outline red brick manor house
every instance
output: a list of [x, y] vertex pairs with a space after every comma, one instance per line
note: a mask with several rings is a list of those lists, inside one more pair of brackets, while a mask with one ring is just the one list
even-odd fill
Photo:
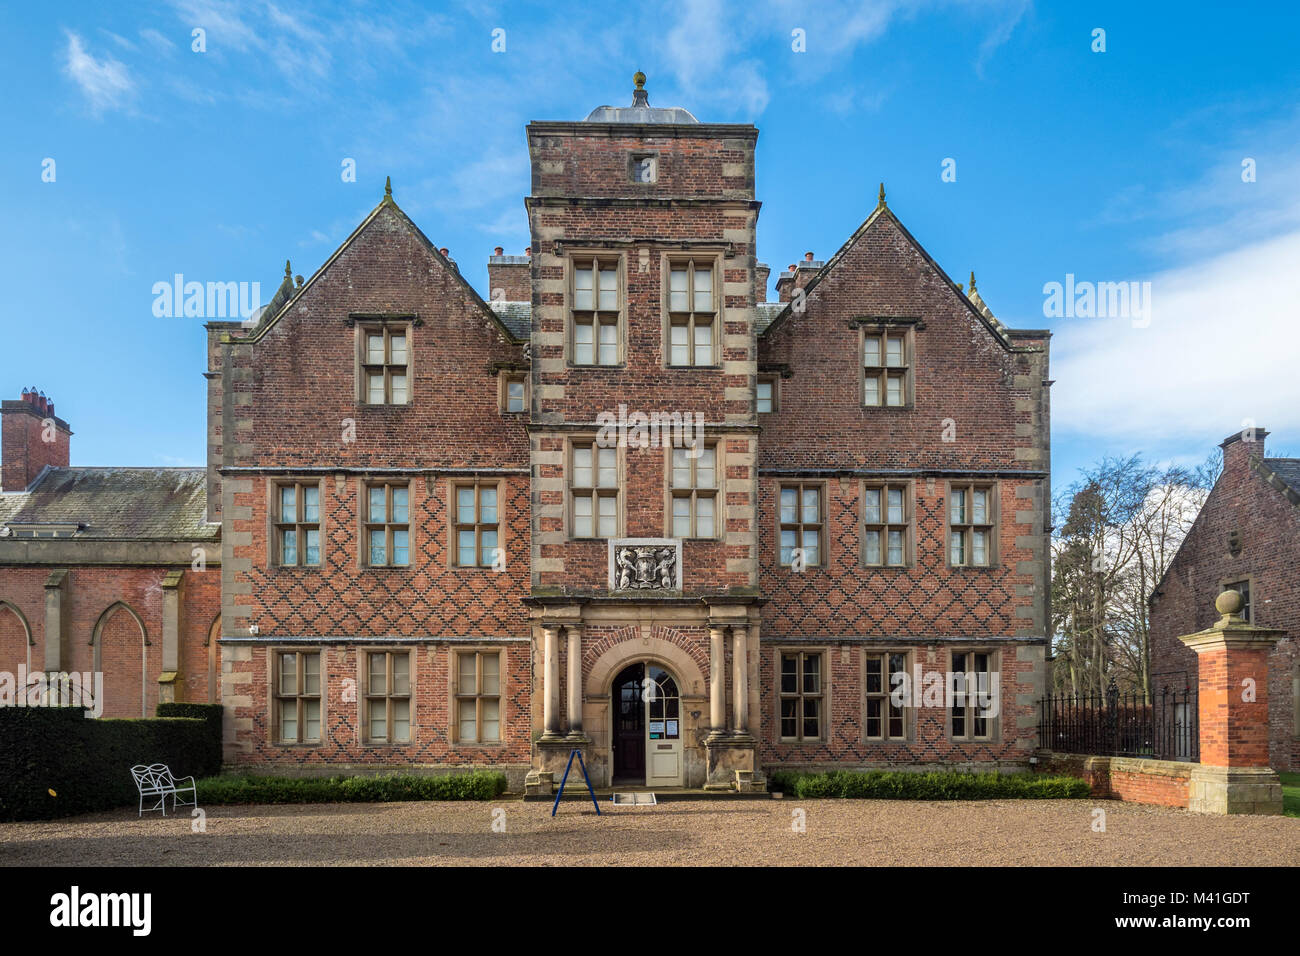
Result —
[[[543, 792], [575, 747], [583, 750], [595, 782], [750, 789], [775, 767], [1022, 766], [1033, 751], [1049, 624], [1049, 333], [1005, 328], [974, 290], [955, 284], [898, 220], [884, 198], [829, 260], [807, 258], [776, 277], [774, 302], [756, 249], [755, 126], [702, 123], [685, 110], [653, 108], [639, 82], [631, 107], [600, 107], [582, 121], [529, 123], [528, 256], [492, 255], [483, 296], [401, 209], [390, 192], [311, 278], [286, 278], [255, 326], [213, 321], [208, 327], [209, 464], [204, 472], [149, 477], [154, 496], [197, 483], [201, 493], [173, 517], [141, 595], [120, 598], [143, 627], [95, 635], [90, 575], [143, 575], [139, 564], [61, 552], [35, 572], [13, 536], [0, 540], [0, 668], [14, 668], [28, 631], [37, 632], [33, 661], [101, 648], [155, 698], [163, 667], [187, 699], [224, 701], [230, 765], [284, 773], [491, 766]], [[65, 458], [10, 481], [10, 419], [29, 414], [6, 403], [2, 523], [31, 524], [59, 501], [42, 488], [75, 484]], [[902, 706], [888, 696], [898, 673], [985, 674], [998, 693], [990, 706], [918, 694]], [[52, 576], [67, 571], [74, 610], [49, 636]], [[168, 574], [183, 588], [168, 661]], [[197, 537], [218, 541], [202, 573], [190, 568]], [[219, 574], [220, 615], [206, 598]], [[209, 647], [220, 673], [208, 681]]]

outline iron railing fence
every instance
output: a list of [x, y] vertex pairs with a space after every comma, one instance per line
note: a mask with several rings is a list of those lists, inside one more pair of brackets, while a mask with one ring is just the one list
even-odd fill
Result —
[[1148, 758], [1199, 762], [1198, 708], [1196, 690], [1189, 686], [1179, 691], [1166, 686], [1157, 691], [1151, 703], [1139, 692], [1120, 692], [1112, 679], [1104, 694], [1080, 695], [1049, 695], [1040, 702], [1039, 747], [1061, 753]]

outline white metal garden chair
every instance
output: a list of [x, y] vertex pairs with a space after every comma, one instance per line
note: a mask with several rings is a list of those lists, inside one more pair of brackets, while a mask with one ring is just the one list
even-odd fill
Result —
[[191, 796], [191, 800], [179, 805], [197, 806], [197, 796], [195, 780], [192, 776], [185, 777], [178, 783], [167, 766], [163, 764], [137, 765], [130, 769], [139, 793], [139, 816], [143, 814], [143, 804], [145, 799], [157, 800], [148, 809], [160, 809], [164, 818], [166, 814], [165, 805], [168, 796], [172, 796], [174, 813], [179, 802], [179, 795], [188, 792]]

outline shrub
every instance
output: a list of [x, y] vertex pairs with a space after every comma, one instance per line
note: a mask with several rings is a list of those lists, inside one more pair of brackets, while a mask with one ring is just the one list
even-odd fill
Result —
[[914, 800], [1051, 799], [1073, 799], [1089, 797], [1090, 789], [1086, 781], [1071, 777], [1034, 775], [1026, 773], [969, 773], [958, 771], [907, 772], [903, 771], [835, 771], [819, 773], [779, 770], [769, 776], [769, 790], [778, 790], [800, 799], [849, 798]]
[[140, 719], [87, 719], [82, 708], [0, 708], [0, 821], [47, 819], [135, 804], [139, 797], [129, 768], [137, 764], [166, 763], [176, 777], [213, 775], [221, 770], [220, 724], [209, 713], [202, 719], [175, 717]]
[[199, 780], [197, 785], [199, 805], [361, 802], [489, 800], [505, 792], [507, 785], [506, 775], [494, 771], [476, 770], [470, 772], [433, 776], [405, 774], [399, 775], [315, 778], [297, 778], [254, 776], [215, 777]]

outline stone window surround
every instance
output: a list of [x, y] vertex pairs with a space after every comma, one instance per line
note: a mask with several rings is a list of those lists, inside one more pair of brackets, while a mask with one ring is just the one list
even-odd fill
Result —
[[[408, 407], [414, 404], [414, 329], [419, 324], [415, 316], [369, 317], [352, 316], [355, 340], [354, 361], [355, 403], [362, 407]], [[406, 403], [393, 404], [388, 398], [390, 388], [387, 374], [385, 374], [385, 402], [381, 404], [368, 402], [368, 390], [366, 341], [367, 333], [383, 332], [385, 336], [385, 349], [387, 350], [388, 335], [394, 332], [402, 332], [406, 339]]]
[[[777, 569], [791, 567], [780, 561], [782, 525], [780, 499], [782, 490], [792, 487], [802, 488], [819, 488], [820, 530], [819, 547], [820, 553], [817, 565], [808, 564], [807, 569], [830, 569], [829, 538], [827, 531], [827, 515], [829, 500], [828, 482], [824, 479], [803, 480], [797, 477], [778, 481], [776, 487], [774, 515], [776, 536], [774, 551]], [[802, 525], [802, 489], [798, 500], [800, 521]], [[801, 536], [796, 546], [802, 546]]]
[[[366, 570], [384, 571], [389, 570], [409, 570], [413, 565], [413, 558], [417, 553], [415, 549], [417, 522], [410, 520], [414, 509], [414, 488], [417, 482], [404, 478], [367, 478], [363, 476], [357, 480], [358, 508], [358, 555], [359, 567]], [[391, 535], [385, 534], [387, 563], [381, 565], [371, 564], [369, 556], [369, 531], [372, 524], [386, 528], [400, 528], [402, 524], [391, 521], [391, 492], [388, 488], [405, 488], [407, 492], [407, 564], [392, 564], [392, 552]], [[369, 489], [380, 487], [385, 488], [386, 515], [390, 520], [372, 523], [369, 519]]]
[[[508, 736], [507, 706], [508, 697], [506, 692], [507, 664], [505, 649], [500, 645], [484, 644], [460, 645], [448, 648], [447, 686], [448, 696], [448, 739], [451, 746], [456, 749], [497, 750], [506, 748]], [[498, 707], [499, 739], [495, 741], [461, 741], [459, 736], [458, 685], [460, 658], [467, 655], [479, 655], [494, 654], [498, 656]], [[480, 715], [476, 708], [476, 733], [481, 733]], [[481, 684], [481, 672], [478, 679]]]
[[[525, 415], [529, 414], [531, 393], [530, 377], [527, 371], [515, 369], [501, 369], [498, 375], [498, 403], [500, 413], [504, 415]], [[509, 387], [510, 383], [523, 383], [523, 408], [519, 410], [509, 410]]]
[[[777, 413], [781, 408], [781, 380], [782, 376], [778, 373], [768, 372], [760, 372], [756, 377], [755, 404], [755, 413], [759, 415]], [[757, 404], [757, 383], [767, 383], [771, 385], [771, 411], [759, 411]]]
[[[877, 322], [859, 321], [857, 351], [859, 407], [874, 411], [889, 410], [898, 411], [915, 409], [915, 326], [896, 324], [883, 320]], [[865, 349], [867, 336], [881, 336], [881, 358], [884, 362], [884, 337], [889, 336], [901, 336], [903, 340], [904, 381], [903, 388], [903, 403], [899, 405], [886, 405], [886, 393], [882, 389], [880, 404], [867, 404], [866, 399]]]
[[[860, 566], [874, 570], [894, 570], [903, 571], [915, 568], [916, 542], [915, 483], [914, 479], [887, 480], [879, 479], [866, 479], [859, 485], [859, 529], [860, 537], [859, 560]], [[902, 487], [904, 492], [903, 498], [904, 520], [903, 560], [901, 564], [888, 564], [887, 559], [887, 536], [884, 532], [886, 528], [895, 527], [887, 522], [887, 503], [885, 489]], [[881, 523], [868, 526], [866, 518], [866, 492], [872, 489], [881, 489]], [[881, 528], [881, 563], [867, 563], [866, 535], [869, 528]]]
[[[989, 654], [989, 675], [999, 674], [999, 712], [997, 717], [989, 718], [989, 733], [982, 737], [975, 737], [970, 734], [960, 737], [953, 736], [952, 721], [952, 708], [945, 705], [944, 709], [945, 715], [944, 726], [946, 739], [954, 744], [995, 745], [1001, 743], [1002, 718], [1007, 697], [1006, 688], [1001, 678], [1001, 651], [997, 648], [983, 646], [976, 644], [948, 647], [946, 651], [946, 669], [949, 673], [956, 671], [953, 663], [955, 654]], [[967, 723], [973, 726], [973, 718], [968, 714]]]
[[[832, 704], [833, 682], [829, 679], [828, 666], [831, 656], [830, 645], [800, 646], [778, 646], [774, 648], [774, 716], [773, 744], [784, 747], [798, 747], [825, 743], [829, 738], [829, 727]], [[819, 720], [819, 735], [816, 739], [802, 737], [802, 726], [798, 737], [792, 738], [782, 736], [781, 717], [781, 701], [783, 696], [781, 686], [782, 658], [787, 655], [798, 655], [800, 659], [799, 680], [802, 685], [802, 659], [809, 656], [819, 656], [820, 694], [822, 704]], [[801, 690], [799, 697], [805, 696]]]
[[[722, 340], [724, 333], [724, 297], [722, 293], [722, 263], [727, 251], [723, 246], [714, 247], [705, 245], [697, 248], [662, 251], [660, 257], [660, 304], [662, 335], [661, 367], [665, 370], [719, 370], [722, 366]], [[689, 263], [697, 267], [707, 261], [712, 275], [713, 332], [712, 337], [712, 362], [705, 365], [695, 364], [693, 334], [688, 341], [692, 361], [686, 365], [671, 364], [671, 339], [672, 319], [670, 291], [671, 271], [676, 266]], [[691, 286], [686, 293], [691, 297], [691, 315], [694, 315], [694, 290]]]
[[[326, 648], [304, 648], [300, 646], [270, 646], [267, 656], [267, 679], [270, 692], [267, 696], [270, 712], [267, 724], [270, 744], [276, 747], [290, 748], [319, 747], [324, 741], [327, 733], [328, 687], [328, 677], [326, 663]], [[290, 742], [280, 740], [279, 688], [280, 658], [286, 654], [294, 654], [296, 661], [307, 655], [316, 655], [319, 660], [319, 679], [320, 691], [318, 697], [320, 704], [319, 712], [321, 739]]]
[[[722, 541], [725, 535], [726, 523], [726, 488], [725, 439], [700, 440], [704, 447], [713, 449], [715, 453], [714, 518], [714, 535], [706, 537], [686, 537], [681, 540], [690, 541]], [[664, 538], [673, 538], [673, 502], [675, 489], [673, 485], [672, 464], [673, 446], [664, 446]], [[694, 504], [696, 490], [693, 484], [691, 499]], [[690, 459], [694, 467], [698, 459]], [[695, 472], [693, 466], [692, 472], [693, 481]]]
[[[916, 742], [917, 695], [921, 692], [919, 688], [912, 688], [914, 706], [902, 707], [903, 733], [901, 737], [888, 736], [888, 699], [893, 687], [889, 684], [888, 657], [892, 654], [902, 654], [904, 658], [904, 669], [911, 679], [915, 662], [915, 648], [901, 647], [881, 647], [871, 646], [862, 648], [860, 674], [862, 694], [861, 706], [863, 742], [871, 745], [904, 746]], [[867, 693], [867, 667], [868, 657], [881, 656], [884, 662], [882, 669], [883, 695], [886, 703], [882, 708], [882, 737], [867, 736], [867, 708], [868, 700], [879, 695]]]
[[[462, 565], [458, 563], [459, 557], [457, 497], [457, 489], [467, 487], [475, 487], [476, 519], [478, 518], [478, 489], [484, 487], [495, 487], [497, 494], [497, 549], [503, 553], [507, 547], [506, 523], [503, 517], [503, 510], [502, 480], [498, 478], [452, 478], [447, 481], [446, 501], [447, 513], [447, 567], [455, 571], [474, 572], [492, 572], [492, 565]], [[476, 520], [475, 524], [476, 531], [482, 525]], [[478, 547], [478, 537], [476, 533], [476, 550]]]
[[[397, 649], [380, 646], [362, 646], [357, 648], [357, 660], [358, 746], [387, 749], [411, 747], [414, 742], [417, 728], [416, 707], [417, 696], [416, 657], [412, 649]], [[404, 653], [408, 659], [408, 695], [404, 695], [409, 701], [410, 740], [405, 741], [375, 741], [370, 738], [369, 717], [369, 662], [371, 654], [385, 654], [391, 658]], [[372, 695], [378, 697], [382, 696], [392, 699], [391, 686], [387, 685], [386, 695]], [[389, 733], [391, 739], [391, 714], [389, 720]], [[391, 673], [386, 661], [386, 669]]]
[[[605, 248], [567, 247], [563, 249], [565, 277], [564, 286], [565, 346], [565, 368], [587, 370], [625, 368], [627, 360], [627, 284], [626, 279], [627, 257], [625, 252]], [[602, 365], [594, 361], [590, 364], [575, 363], [575, 289], [577, 265], [593, 261], [613, 267], [617, 277], [617, 354], [615, 364]], [[599, 337], [598, 330], [593, 330], [593, 359], [598, 359]], [[592, 289], [597, 299], [599, 290]], [[593, 277], [593, 287], [597, 283]]]
[[[945, 493], [943, 501], [944, 533], [942, 545], [946, 569], [955, 570], [983, 572], [998, 569], [1000, 565], [1000, 521], [1001, 481], [997, 479], [986, 480], [973, 478], [969, 479], [951, 479], [945, 482]], [[979, 527], [989, 527], [988, 560], [986, 564], [978, 565], [969, 562], [959, 565], [952, 564], [951, 545], [951, 535], [953, 527], [951, 521], [951, 499], [954, 487], [966, 490], [977, 489], [986, 489], [990, 491], [988, 523]], [[971, 528], [974, 524], [968, 523], [958, 527]]]
[[[267, 518], [267, 563], [269, 568], [275, 571], [295, 570], [319, 572], [326, 564], [327, 535], [325, 482], [323, 477], [315, 479], [287, 475], [276, 477], [269, 477], [266, 482]], [[317, 523], [320, 559], [318, 564], [306, 564], [301, 562], [291, 565], [281, 564], [281, 549], [279, 513], [280, 501], [280, 488], [291, 485], [299, 489], [314, 485], [318, 490], [319, 521]], [[295, 490], [295, 507], [300, 507], [301, 493]], [[304, 549], [301, 541], [298, 546], [301, 555]]]
[[[564, 441], [564, 494], [565, 498], [564, 529], [566, 541], [607, 541], [612, 539], [594, 534], [598, 529], [597, 503], [593, 502], [593, 537], [579, 537], [575, 535], [573, 480], [574, 473], [573, 452], [575, 447], [590, 445], [593, 451], [593, 481], [598, 481], [597, 451], [602, 447], [597, 444], [595, 432], [567, 435]], [[625, 537], [625, 509], [623, 496], [627, 483], [625, 449], [615, 445], [617, 475], [616, 498], [616, 528], [613, 538]]]

